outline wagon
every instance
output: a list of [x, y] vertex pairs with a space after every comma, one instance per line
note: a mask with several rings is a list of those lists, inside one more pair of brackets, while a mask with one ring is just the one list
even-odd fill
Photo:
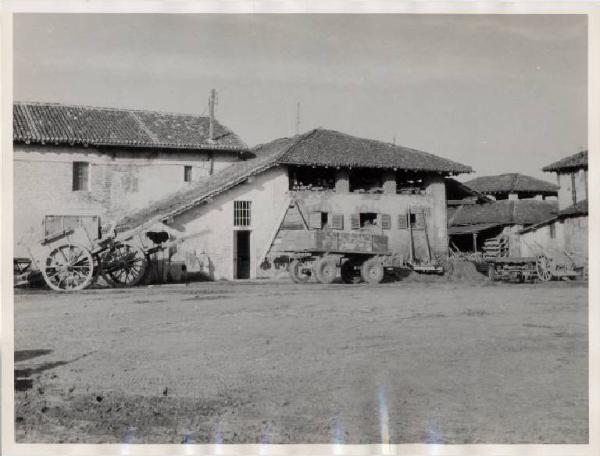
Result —
[[489, 259], [488, 278], [493, 281], [500, 280], [519, 282], [531, 282], [538, 280], [546, 282], [552, 280], [557, 280], [567, 278], [573, 279], [581, 275], [580, 272], [570, 269], [563, 265], [556, 263], [554, 259], [542, 254], [534, 257], [500, 257]]
[[383, 279], [386, 272], [396, 272], [398, 268], [409, 268], [421, 272], [440, 272], [441, 267], [431, 264], [415, 264], [411, 262], [406, 262], [403, 257], [390, 251], [388, 247], [388, 238], [384, 235], [365, 232], [335, 232], [322, 230], [300, 232], [296, 235], [295, 244], [288, 244], [285, 250], [289, 251], [292, 259], [289, 266], [289, 274], [292, 280], [297, 283], [306, 283], [314, 277], [318, 282], [326, 284], [332, 283], [336, 279], [338, 270], [343, 282], [349, 284], [358, 283], [362, 281], [372, 284], [380, 283]]
[[150, 248], [143, 248], [144, 242], [135, 242], [135, 236], [141, 237], [144, 227], [119, 235], [110, 228], [109, 235], [103, 239], [94, 239], [83, 225], [76, 228], [72, 228], [48, 235], [40, 243], [49, 250], [42, 262], [41, 271], [45, 282], [51, 289], [64, 292], [82, 290], [94, 283], [100, 275], [111, 287], [127, 287], [137, 285], [145, 278], [148, 268], [148, 259], [151, 254], [169, 247], [174, 242], [166, 243], [168, 236], [151, 239], [153, 235], [164, 233], [145, 233], [155, 244]]

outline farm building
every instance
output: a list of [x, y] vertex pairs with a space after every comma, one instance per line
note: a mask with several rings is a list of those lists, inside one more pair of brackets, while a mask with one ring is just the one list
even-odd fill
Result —
[[559, 209], [557, 214], [520, 231], [517, 238], [521, 256], [534, 256], [540, 254], [545, 254], [564, 264], [572, 264], [587, 269], [588, 257], [588, 193], [587, 174], [588, 170], [587, 151], [583, 151], [542, 168], [548, 172], [556, 172], [560, 184], [559, 197]]
[[524, 228], [541, 222], [550, 218], [556, 214], [558, 207], [557, 201], [546, 201], [533, 199], [515, 200], [490, 201], [477, 204], [466, 204], [456, 207], [448, 207], [448, 231], [450, 246], [457, 250], [465, 252], [474, 252], [481, 251], [486, 241], [501, 234], [508, 234], [516, 232]]
[[559, 186], [533, 177], [517, 173], [507, 173], [499, 175], [479, 177], [465, 182], [464, 184], [475, 191], [488, 196], [496, 200], [537, 199], [556, 199], [559, 190]]
[[184, 262], [191, 273], [198, 267], [212, 279], [256, 278], [277, 275], [287, 268], [286, 243], [295, 240], [300, 233], [313, 230], [323, 230], [343, 233], [359, 230], [367, 230], [387, 235], [390, 250], [408, 256], [411, 247], [416, 257], [444, 258], [447, 254], [446, 177], [471, 171], [470, 167], [427, 153], [373, 140], [360, 138], [325, 129], [316, 129], [292, 138], [282, 138], [257, 147], [252, 152], [256, 157], [222, 170], [204, 182], [193, 183], [190, 187], [170, 195], [123, 219], [116, 230], [125, 231], [143, 223], [162, 223], [184, 240], [173, 257]]
[[16, 102], [13, 108], [15, 239], [15, 256], [33, 256], [30, 251], [46, 234], [77, 225], [84, 225], [92, 237], [96, 237], [101, 223], [142, 207], [153, 201], [182, 188], [189, 187], [234, 163], [243, 159], [246, 147], [239, 137], [214, 119], [212, 115], [206, 117], [186, 114], [41, 103]]

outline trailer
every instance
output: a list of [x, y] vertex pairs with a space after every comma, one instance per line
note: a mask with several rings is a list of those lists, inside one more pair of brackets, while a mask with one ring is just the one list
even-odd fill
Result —
[[289, 274], [292, 280], [297, 283], [305, 283], [314, 278], [321, 283], [328, 284], [333, 282], [336, 278], [339, 270], [342, 281], [348, 284], [354, 284], [363, 281], [370, 284], [376, 284], [382, 281], [386, 273], [391, 274], [397, 273], [399, 269], [411, 269], [418, 272], [443, 273], [443, 267], [430, 262], [426, 263], [405, 260], [402, 255], [392, 252], [388, 248], [388, 239], [385, 235], [366, 232], [335, 232], [324, 230], [315, 230], [303, 232], [302, 248], [295, 248], [289, 245], [290, 257]]

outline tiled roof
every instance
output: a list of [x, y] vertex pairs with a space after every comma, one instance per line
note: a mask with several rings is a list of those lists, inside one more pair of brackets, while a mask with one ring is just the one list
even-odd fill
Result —
[[575, 204], [560, 211], [558, 214], [559, 218], [566, 217], [582, 215], [588, 215], [588, 200], [586, 199], [580, 201]]
[[506, 193], [533, 192], [543, 194], [551, 194], [556, 195], [559, 189], [558, 185], [529, 176], [517, 173], [507, 173], [505, 174], [479, 177], [465, 182], [467, 186], [482, 193]]
[[[124, 231], [166, 219], [189, 209], [243, 182], [249, 177], [260, 173], [279, 164], [288, 164], [290, 157], [295, 157], [295, 152], [299, 150], [301, 155], [312, 147], [319, 147], [319, 138], [323, 141], [324, 149], [338, 133], [325, 130], [317, 129], [292, 138], [281, 138], [265, 144], [257, 146], [250, 152], [254, 158], [231, 165], [207, 179], [193, 183], [182, 190], [167, 196], [124, 218], [118, 222], [117, 231]], [[436, 171], [445, 165], [447, 170], [453, 164], [452, 169], [458, 171], [463, 166], [419, 151], [416, 155], [423, 154], [432, 163], [440, 165]], [[367, 140], [360, 140], [346, 145], [359, 144]], [[368, 154], [369, 152], [358, 147], [362, 154]], [[349, 154], [354, 154], [354, 150], [348, 150]], [[307, 143], [311, 145], [309, 149], [305, 148]], [[411, 163], [416, 163], [416, 157]], [[422, 168], [408, 168], [412, 169], [424, 169]]]
[[280, 159], [280, 163], [294, 165], [354, 167], [385, 168], [395, 168], [416, 171], [422, 171], [452, 173], [461, 173], [472, 172], [472, 168], [468, 166], [424, 152], [375, 140], [360, 138], [335, 131], [323, 129], [317, 129], [306, 135], [303, 140], [293, 145]]
[[16, 102], [13, 106], [13, 138], [15, 142], [105, 146], [118, 146], [187, 149], [211, 149], [229, 151], [245, 150], [246, 146], [241, 139], [230, 130], [216, 121], [214, 127], [214, 142], [209, 141], [209, 118], [196, 115], [137, 110], [64, 105], [60, 104]]
[[186, 211], [233, 187], [242, 183], [252, 176], [263, 172], [277, 165], [277, 160], [297, 138], [282, 138], [261, 146], [257, 146], [253, 152], [254, 157], [248, 160], [235, 163], [218, 172], [206, 179], [192, 183], [181, 190], [165, 197], [120, 220], [117, 225], [117, 231], [123, 232], [137, 227], [143, 224], [151, 224]]
[[556, 215], [557, 211], [557, 201], [532, 200], [502, 200], [484, 204], [460, 206], [452, 215], [448, 221], [448, 226], [469, 225], [473, 224], [492, 223], [510, 225], [528, 225], [538, 223]]
[[583, 168], [587, 169], [588, 165], [588, 151], [584, 150], [552, 163], [544, 167], [543, 166], [543, 171], [552, 172], [552, 171], [556, 172], [559, 171], [572, 169]]
[[584, 216], [588, 215], [588, 200], [582, 200], [571, 206], [560, 211], [556, 214], [552, 216], [533, 225], [527, 227], [519, 231], [519, 233], [526, 233], [547, 225], [558, 220], [573, 217]]

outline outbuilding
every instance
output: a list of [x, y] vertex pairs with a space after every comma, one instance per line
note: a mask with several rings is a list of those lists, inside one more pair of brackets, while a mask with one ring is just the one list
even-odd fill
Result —
[[185, 260], [188, 267], [200, 263], [196, 258], [202, 258], [202, 269], [210, 279], [242, 279], [277, 275], [286, 269], [285, 244], [296, 232], [306, 230], [332, 230], [343, 232], [358, 230], [374, 230], [388, 236], [390, 249], [399, 254], [408, 256], [411, 247], [417, 257], [444, 258], [447, 254], [446, 177], [471, 171], [470, 167], [421, 151], [325, 129], [316, 129], [292, 138], [281, 138], [253, 149], [254, 158], [228, 167], [205, 181], [170, 195], [123, 219], [117, 229], [126, 230], [142, 223], [163, 223], [185, 240], [179, 244], [177, 256]]

